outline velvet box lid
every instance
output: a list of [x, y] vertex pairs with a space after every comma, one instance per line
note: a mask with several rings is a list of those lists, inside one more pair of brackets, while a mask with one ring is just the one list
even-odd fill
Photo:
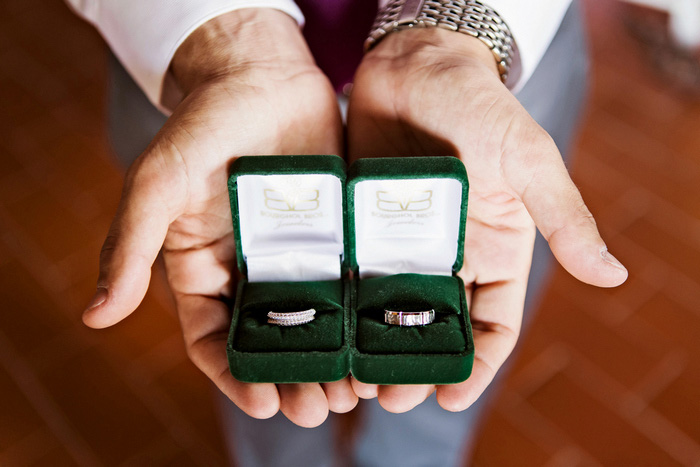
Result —
[[[232, 166], [228, 184], [239, 271], [251, 281], [292, 281], [315, 280], [319, 274], [314, 268], [322, 269], [321, 276], [332, 275], [339, 279], [348, 268], [345, 241], [347, 236], [344, 217], [345, 203], [344, 191], [346, 176], [346, 164], [340, 157], [331, 155], [299, 155], [295, 156], [244, 156], [237, 159]], [[334, 267], [340, 257], [340, 274], [335, 274]], [[285, 266], [289, 269], [275, 270]], [[255, 277], [249, 277], [251, 271]]]

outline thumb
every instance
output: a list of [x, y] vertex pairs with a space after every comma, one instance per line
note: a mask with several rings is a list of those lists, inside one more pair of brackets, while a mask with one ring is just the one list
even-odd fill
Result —
[[601, 287], [614, 287], [620, 285], [627, 279], [628, 273], [625, 267], [613, 256], [609, 253], [605, 244], [599, 233], [595, 220], [583, 201], [580, 193], [571, 179], [554, 142], [548, 136], [542, 144], [535, 146], [542, 152], [536, 157], [537, 163], [529, 173], [520, 172], [515, 178], [520, 181], [520, 189], [516, 186], [516, 190], [520, 192], [521, 198], [538, 228], [548, 242], [551, 250], [558, 261], [567, 271], [582, 282]]
[[164, 160], [144, 154], [130, 169], [127, 175], [119, 207], [101, 251], [99, 273], [96, 293], [84, 312], [82, 319], [87, 326], [94, 328], [104, 328], [119, 322], [134, 311], [141, 302], [148, 288], [152, 265], [162, 246], [170, 223], [181, 213], [186, 191], [185, 180], [176, 169], [153, 163], [153, 159]]

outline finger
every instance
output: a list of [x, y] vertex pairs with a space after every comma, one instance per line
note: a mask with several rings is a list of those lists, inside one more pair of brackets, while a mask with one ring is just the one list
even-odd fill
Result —
[[280, 398], [276, 386], [271, 383], [245, 383], [238, 381], [230, 374], [227, 357], [226, 343], [230, 321], [230, 315], [226, 304], [216, 299], [203, 296], [177, 294], [176, 301], [188, 355], [197, 367], [236, 405], [253, 418], [266, 419], [277, 413], [280, 407]]
[[432, 394], [435, 389], [435, 385], [383, 385], [379, 387], [378, 400], [379, 404], [386, 410], [393, 413], [401, 413], [409, 411], [421, 403]]
[[128, 174], [118, 210], [100, 254], [100, 269], [97, 292], [83, 314], [83, 323], [94, 328], [103, 328], [115, 324], [133, 312], [143, 299], [148, 287], [152, 265], [162, 246], [170, 223], [178, 214], [186, 191], [182, 177], [179, 173], [156, 165], [151, 159], [136, 162]]
[[230, 297], [234, 295], [236, 283], [231, 271], [235, 266], [235, 245], [232, 232], [225, 230], [221, 237], [207, 243], [206, 247], [200, 248], [169, 248], [171, 243], [167, 238], [163, 250], [163, 255], [166, 262], [166, 269], [168, 281], [171, 289], [183, 294]]
[[474, 291], [470, 313], [473, 329], [475, 356], [472, 373], [466, 381], [456, 384], [439, 386], [437, 390], [437, 401], [445, 410], [456, 411], [464, 410], [473, 404], [492, 381], [496, 373], [511, 353], [519, 335], [526, 289], [526, 277], [477, 286]]
[[530, 154], [525, 156], [532, 170], [522, 170], [522, 163], [506, 169], [507, 174], [537, 226], [549, 243], [550, 248], [561, 265], [577, 279], [590, 284], [603, 287], [611, 287], [619, 285], [626, 280], [628, 273], [624, 266], [608, 252], [605, 244], [599, 233], [594, 219], [569, 175], [553, 140], [542, 130], [530, 146]]
[[370, 399], [378, 397], [378, 385], [372, 384], [363, 383], [352, 377], [351, 378], [351, 385], [354, 392], [359, 398], [364, 399]]
[[308, 428], [312, 428], [321, 425], [326, 419], [329, 412], [329, 407], [327, 398], [319, 383], [298, 383], [296, 384], [282, 384], [278, 385], [280, 400], [280, 409], [288, 419], [297, 425]]
[[329, 411], [336, 413], [345, 413], [354, 409], [358, 402], [358, 396], [354, 393], [349, 376], [339, 381], [321, 384], [328, 401]]

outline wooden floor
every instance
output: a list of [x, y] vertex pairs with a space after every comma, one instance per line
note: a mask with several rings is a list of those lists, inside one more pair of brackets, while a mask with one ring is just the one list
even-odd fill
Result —
[[[0, 466], [41, 465], [221, 465], [227, 463], [208, 381], [188, 362], [161, 271], [156, 271], [150, 292], [139, 310], [112, 330], [94, 331], [83, 327], [78, 316], [94, 289], [99, 249], [118, 201], [122, 176], [111, 156], [106, 133], [106, 48], [92, 28], [76, 18], [60, 0], [4, 0], [0, 5], [0, 410]], [[664, 80], [653, 73], [638, 44], [625, 33], [617, 6], [612, 0], [585, 1], [592, 37], [594, 84], [572, 171], [612, 251], [631, 270], [628, 283], [615, 290], [598, 290], [578, 283], [557, 269], [529, 333], [522, 341], [510, 375], [481, 433], [473, 460], [474, 465], [700, 465], [700, 126], [700, 102], [664, 85]]]

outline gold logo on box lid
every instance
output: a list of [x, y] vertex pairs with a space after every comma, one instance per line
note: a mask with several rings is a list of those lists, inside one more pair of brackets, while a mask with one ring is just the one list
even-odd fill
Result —
[[270, 210], [291, 212], [312, 211], [319, 208], [319, 190], [315, 189], [301, 189], [285, 191], [270, 189], [264, 189], [265, 206]]
[[403, 212], [407, 211], [412, 212], [425, 211], [431, 208], [433, 191], [431, 190], [420, 191], [416, 190], [405, 191], [376, 191], [377, 203], [377, 208], [382, 211], [389, 212]]

